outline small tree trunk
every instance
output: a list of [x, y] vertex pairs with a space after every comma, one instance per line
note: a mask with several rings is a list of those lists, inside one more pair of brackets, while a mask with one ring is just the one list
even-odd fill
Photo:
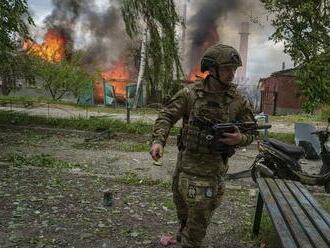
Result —
[[13, 79], [10, 76], [6, 75], [2, 77], [2, 84], [1, 91], [3, 95], [7, 96], [11, 92], [12, 88]]
[[140, 92], [141, 84], [143, 78], [145, 65], [146, 59], [146, 49], [148, 32], [147, 28], [145, 28], [143, 34], [141, 52], [141, 56], [139, 72], [138, 77], [136, 91], [136, 93], [134, 101], [133, 108], [136, 108], [138, 104]]

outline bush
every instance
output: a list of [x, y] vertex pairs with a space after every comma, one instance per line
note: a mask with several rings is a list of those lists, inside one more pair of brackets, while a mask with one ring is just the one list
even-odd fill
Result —
[[330, 105], [326, 105], [322, 107], [321, 106], [320, 113], [320, 119], [323, 121], [327, 121], [328, 119], [329, 117], [330, 119]]
[[[295, 143], [295, 137], [294, 133], [279, 133], [269, 132], [268, 134], [268, 138], [270, 138], [278, 140], [286, 143], [293, 144]], [[260, 134], [259, 137], [260, 139], [264, 139], [265, 138], [264, 134]]]

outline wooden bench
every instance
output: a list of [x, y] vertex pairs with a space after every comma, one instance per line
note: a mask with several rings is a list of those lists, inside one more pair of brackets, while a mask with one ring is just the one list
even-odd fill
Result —
[[254, 217], [253, 232], [253, 237], [258, 236], [263, 208], [264, 203], [277, 233], [279, 237], [280, 244], [285, 248], [298, 247], [305, 247], [330, 248], [330, 215], [326, 212], [301, 183], [293, 181], [267, 178], [258, 178], [257, 183], [259, 190], [255, 215]]

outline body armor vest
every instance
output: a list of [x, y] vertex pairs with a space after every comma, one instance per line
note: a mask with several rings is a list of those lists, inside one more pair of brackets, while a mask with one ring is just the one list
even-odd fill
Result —
[[211, 124], [229, 122], [235, 120], [235, 114], [233, 111], [233, 104], [234, 98], [226, 92], [216, 93], [204, 91], [203, 88], [198, 87], [191, 89], [192, 101], [189, 117], [183, 120], [182, 147], [187, 150], [192, 152], [206, 154], [212, 154], [216, 153], [206, 138]]
[[226, 122], [239, 121], [241, 117], [240, 110], [242, 106], [242, 99], [240, 95], [237, 91], [234, 85], [229, 87], [228, 89], [215, 92], [207, 89], [208, 83], [215, 83], [208, 81], [208, 77], [202, 82], [197, 82], [196, 84], [187, 86], [186, 91], [188, 95], [188, 108], [186, 114], [183, 119], [183, 126], [181, 142], [181, 149], [178, 156], [178, 169], [188, 174], [192, 174], [202, 176], [220, 176], [225, 174], [228, 169], [228, 158], [231, 154], [226, 154], [213, 150], [206, 138], [208, 129], [206, 125], [200, 123], [222, 123]]

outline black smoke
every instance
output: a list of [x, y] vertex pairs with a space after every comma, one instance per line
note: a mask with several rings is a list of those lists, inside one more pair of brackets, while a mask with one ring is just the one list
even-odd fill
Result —
[[[228, 14], [232, 12], [241, 8], [241, 0], [232, 0], [228, 1], [214, 0], [204, 0], [200, 1], [196, 1], [193, 7], [197, 11], [189, 20], [187, 24], [190, 28], [188, 36], [191, 42], [191, 48], [190, 57], [189, 61], [191, 62], [190, 69], [199, 61], [204, 49], [206, 49], [202, 47], [208, 40], [208, 46], [217, 43], [219, 38], [216, 33], [218, 28], [219, 20], [223, 17], [228, 17]], [[231, 18], [235, 18], [234, 16]]]
[[109, 67], [114, 60], [118, 57], [123, 50], [127, 47], [128, 43], [125, 33], [125, 27], [122, 19], [118, 1], [114, 0], [109, 0], [102, 10], [95, 3], [95, 1], [87, 0], [52, 0], [54, 8], [51, 14], [45, 19], [45, 23], [48, 28], [59, 29], [70, 35], [69, 41], [72, 42], [72, 46], [77, 47], [83, 51], [83, 64], [92, 67], [102, 69]]

